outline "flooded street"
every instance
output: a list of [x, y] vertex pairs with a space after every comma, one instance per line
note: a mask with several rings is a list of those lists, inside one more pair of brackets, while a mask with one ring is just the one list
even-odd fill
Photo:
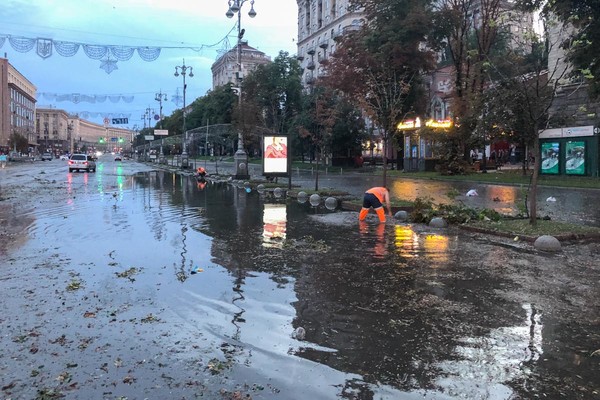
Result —
[[[357, 215], [250, 190], [224, 182], [200, 184], [193, 178], [129, 161], [117, 162], [101, 157], [96, 173], [68, 173], [63, 162], [36, 163], [0, 171], [0, 287], [1, 291], [0, 392], [5, 399], [385, 399], [592, 399], [600, 397], [600, 323], [598, 243], [570, 245], [557, 254], [541, 253], [524, 243], [462, 231], [396, 223], [378, 224], [372, 212], [364, 225], [357, 222]], [[496, 193], [505, 200], [513, 194]]]

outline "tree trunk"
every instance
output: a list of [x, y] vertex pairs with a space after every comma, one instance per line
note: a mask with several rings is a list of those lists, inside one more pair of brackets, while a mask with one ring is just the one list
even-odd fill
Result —
[[531, 180], [531, 184], [529, 190], [529, 198], [530, 220], [530, 225], [535, 225], [537, 220], [537, 188], [539, 173], [540, 152], [538, 131], [537, 124], [534, 125], [535, 131], [532, 153], [534, 156], [533, 171]]
[[387, 187], [387, 151], [388, 147], [387, 140], [387, 133], [386, 133], [382, 135], [383, 145], [383, 158], [382, 156], [383, 162], [383, 187]]
[[317, 191], [318, 193], [319, 187], [319, 176], [320, 158], [320, 153], [318, 149], [316, 151], [316, 166], [315, 185], [315, 191]]

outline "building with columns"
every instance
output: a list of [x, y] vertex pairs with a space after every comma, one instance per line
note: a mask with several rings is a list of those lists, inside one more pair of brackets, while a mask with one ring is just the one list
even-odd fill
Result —
[[82, 119], [76, 115], [70, 115], [64, 110], [53, 108], [39, 108], [36, 112], [36, 135], [39, 146], [39, 152], [50, 152], [56, 155], [77, 152], [83, 149], [116, 152], [120, 152], [130, 148], [135, 132], [127, 129], [101, 125]]
[[34, 132], [35, 115], [36, 93], [37, 87], [32, 83], [13, 66], [9, 62], [7, 58], [0, 58], [0, 101], [1, 105], [0, 114], [0, 149], [7, 150], [11, 134], [18, 134], [26, 138], [31, 149], [37, 147], [37, 138]]
[[[255, 70], [259, 65], [271, 63], [271, 58], [264, 53], [248, 45], [248, 41], [242, 41], [240, 46], [237, 45], [219, 57], [211, 67], [213, 78], [212, 88], [215, 89], [216, 87], [231, 83], [236, 86], [239, 78], [243, 79], [248, 73]], [[237, 76], [240, 71], [240, 66], [238, 66], [238, 56], [240, 56], [241, 62], [241, 76]], [[241, 54], [237, 53], [241, 50]]]

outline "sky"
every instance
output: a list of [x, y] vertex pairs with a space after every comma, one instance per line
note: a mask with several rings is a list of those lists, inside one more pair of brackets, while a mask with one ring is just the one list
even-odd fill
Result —
[[[20, 37], [31, 39], [43, 38], [62, 42], [104, 46], [117, 45], [137, 48], [147, 46], [161, 49], [160, 56], [154, 61], [143, 61], [136, 50], [130, 60], [116, 62], [117, 68], [109, 74], [101, 68], [101, 61], [89, 58], [81, 47], [73, 57], [62, 57], [54, 48], [51, 56], [43, 58], [38, 55], [35, 48], [27, 52], [16, 51], [7, 38], [0, 49], [0, 57], [7, 57], [10, 63], [38, 88], [37, 107], [54, 107], [72, 113], [101, 113], [115, 117], [129, 116], [129, 124], [115, 126], [132, 129], [144, 127], [143, 115], [149, 107], [157, 116], [161, 104], [155, 98], [157, 93], [165, 93], [168, 101], [163, 101], [163, 115], [168, 116], [176, 109], [183, 106], [183, 76], [174, 77], [175, 67], [184, 64], [193, 69], [193, 77], [186, 76], [186, 105], [212, 88], [211, 66], [216, 60], [220, 52], [232, 48], [237, 42], [236, 16], [229, 20], [225, 14], [229, 7], [226, 0], [4, 0], [0, 12], [0, 44], [3, 36]], [[249, 18], [250, 0], [242, 5], [241, 27], [245, 30], [244, 38], [249, 45], [262, 51], [273, 59], [283, 50], [296, 55], [297, 21], [297, 4], [295, 0], [255, 0], [254, 7], [257, 14], [255, 18]], [[72, 94], [92, 96], [112, 95], [113, 99], [102, 103], [59, 101], [54, 95], [73, 98]], [[103, 116], [84, 118], [93, 122], [103, 124]], [[179, 94], [179, 105], [173, 101]], [[123, 100], [133, 98], [129, 104]]]

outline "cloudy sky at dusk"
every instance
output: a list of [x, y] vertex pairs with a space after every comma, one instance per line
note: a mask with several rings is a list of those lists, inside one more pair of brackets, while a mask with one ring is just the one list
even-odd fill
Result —
[[[186, 105], [212, 88], [212, 76], [210, 68], [220, 52], [236, 45], [237, 29], [233, 29], [238, 18], [229, 19], [224, 15], [228, 8], [227, 0], [5, 0], [0, 10], [0, 56], [8, 58], [10, 63], [34, 84], [38, 91], [38, 107], [53, 106], [71, 113], [80, 112], [111, 114], [115, 116], [129, 114], [129, 128], [145, 126], [142, 117], [148, 107], [158, 113], [160, 103], [155, 100], [155, 93], [167, 93], [167, 101], [163, 103], [163, 115], [169, 115], [178, 107], [174, 101], [179, 93], [179, 108], [182, 106], [183, 84], [182, 76], [174, 77], [175, 67], [184, 63], [193, 68], [194, 78], [187, 77]], [[252, 19], [247, 14], [250, 9], [250, 0], [242, 6], [242, 27], [250, 46], [257, 48], [273, 58], [282, 50], [296, 54], [297, 20], [296, 0], [255, 0], [254, 6], [257, 16]], [[154, 61], [143, 61], [136, 50], [129, 61], [117, 61], [111, 74], [100, 68], [103, 63], [86, 55], [81, 46], [73, 57], [63, 57], [53, 48], [52, 54], [44, 59], [36, 53], [36, 48], [23, 52], [28, 41], [19, 38], [32, 39], [42, 38], [54, 43], [89, 45], [160, 48], [160, 56]], [[78, 100], [58, 101], [59, 97], [73, 99], [73, 94], [92, 96], [112, 95], [113, 101], [107, 100], [103, 103]], [[102, 117], [88, 117], [93, 122], [102, 123]], [[16, 41], [24, 47], [19, 52], [13, 45]]]

